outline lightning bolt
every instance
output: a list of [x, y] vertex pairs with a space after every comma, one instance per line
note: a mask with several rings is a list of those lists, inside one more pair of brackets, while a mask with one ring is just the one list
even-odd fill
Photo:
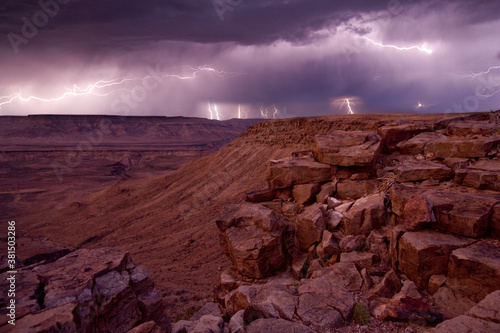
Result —
[[241, 105], [238, 105], [238, 119], [242, 119], [241, 112]]
[[[101, 91], [111, 87], [119, 87], [128, 82], [144, 80], [143, 79], [131, 76], [109, 80], [99, 80], [84, 87], [81, 87], [75, 84], [70, 87], [64, 87], [64, 91], [59, 96], [53, 97], [42, 97], [33, 95], [25, 96], [23, 95], [22, 91], [4, 96], [0, 96], [0, 109], [5, 105], [14, 103], [15, 102], [24, 102], [37, 101], [50, 103], [51, 102], [57, 102], [71, 96], [83, 96], [88, 95], [101, 96], [106, 96], [118, 91], [129, 91], [124, 87], [112, 89], [111, 91]], [[182, 66], [173, 69], [187, 69], [192, 72], [187, 75], [173, 74], [169, 72], [161, 71], [158, 74], [155, 78], [159, 79], [172, 78], [182, 80], [192, 80], [197, 78], [200, 73], [205, 72], [212, 73], [222, 78], [244, 75], [246, 73], [230, 73], [218, 70], [212, 67], [202, 66], [195, 67], [191, 66]]]
[[347, 106], [348, 114], [354, 114], [353, 110], [352, 109], [351, 104], [354, 105], [354, 103], [351, 103], [349, 99], [346, 98], [343, 102], [339, 108], [339, 110], [345, 105]]
[[379, 46], [385, 48], [390, 48], [402, 51], [416, 50], [427, 53], [429, 55], [433, 53], [433, 50], [429, 49], [425, 47], [425, 44], [421, 46], [400, 47], [393, 45], [387, 45], [377, 42], [376, 42], [369, 38], [365, 36], [358, 36], [358, 38], [361, 38], [366, 40], [374, 45]]
[[274, 104], [273, 106], [272, 106], [274, 110], [273, 115], [273, 119], [276, 119], [276, 115], [280, 112], [279, 111]]
[[428, 108], [436, 105], [438, 104], [429, 104], [431, 105], [424, 104], [420, 102], [419, 101], [415, 107], [416, 110], [423, 108]]
[[280, 112], [274, 104], [272, 105], [267, 107], [261, 106], [260, 109], [261, 116], [266, 119], [270, 118], [269, 117], [270, 111], [272, 111], [272, 118], [275, 119], [279, 112]]
[[220, 119], [222, 115], [219, 115], [219, 113], [217, 109], [217, 106], [214, 102], [214, 110], [216, 117], [217, 120], [222, 120]]
[[488, 74], [489, 74], [493, 71], [497, 69], [500, 69], [500, 66], [491, 66], [487, 71], [475, 73], [463, 75], [462, 77], [464, 77], [474, 79], [481, 76]]
[[[500, 66], [493, 66], [482, 72], [473, 72], [465, 74], [463, 72], [459, 74], [451, 74], [458, 77], [474, 80], [477, 80], [480, 84], [476, 89], [476, 96], [483, 98], [490, 98], [500, 92], [500, 88], [498, 88], [500, 82], [495, 76], [500, 74], [500, 73], [496, 74], [492, 73], [496, 70], [500, 70]], [[490, 93], [486, 93], [487, 90]]]
[[113, 80], [100, 80], [81, 89], [78, 85], [74, 85], [70, 88], [65, 87], [66, 91], [57, 97], [49, 98], [44, 98], [36, 96], [30, 96], [24, 97], [21, 92], [12, 94], [8, 96], [4, 96], [0, 97], [0, 110], [3, 105], [14, 103], [17, 100], [23, 102], [29, 102], [33, 100], [44, 102], [55, 102], [60, 101], [67, 97], [72, 96], [82, 96], [87, 95], [106, 96], [112, 93], [117, 91], [116, 89], [109, 92], [96, 92], [97, 89], [102, 89], [110, 87], [117, 86], [124, 84], [125, 82], [139, 80], [133, 77], [127, 77]]
[[265, 109], [262, 105], [260, 108], [260, 112], [263, 118], [268, 119], [268, 111], [266, 107]]
[[211, 108], [210, 102], [208, 102], [208, 109], [210, 116], [210, 120], [213, 120], [213, 112]]

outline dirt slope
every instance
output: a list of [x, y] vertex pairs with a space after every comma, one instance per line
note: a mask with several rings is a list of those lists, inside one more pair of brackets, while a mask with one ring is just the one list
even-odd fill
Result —
[[108, 246], [120, 248], [131, 252], [135, 262], [146, 265], [167, 302], [171, 304], [170, 316], [174, 321], [191, 308], [203, 305], [210, 296], [213, 286], [217, 282], [221, 270], [229, 265], [218, 245], [218, 236], [215, 221], [227, 204], [244, 201], [244, 193], [266, 187], [264, 176], [269, 160], [289, 156], [292, 151], [309, 149], [315, 135], [338, 129], [347, 130], [375, 130], [384, 123], [405, 119], [418, 120], [428, 123], [457, 115], [393, 115], [365, 115], [304, 118], [271, 121], [256, 124], [232, 143], [213, 154], [196, 160], [169, 175], [148, 179], [123, 180], [100, 192], [96, 193], [86, 203], [75, 203], [66, 208], [56, 211], [44, 212], [28, 217], [23, 232], [31, 236], [45, 236], [56, 243], [71, 247], [83, 247], [94, 248]]

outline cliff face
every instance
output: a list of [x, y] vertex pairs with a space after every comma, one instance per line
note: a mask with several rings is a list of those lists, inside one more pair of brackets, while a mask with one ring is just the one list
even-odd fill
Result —
[[243, 120], [235, 119], [224, 121], [209, 120], [201, 118], [169, 117], [130, 117], [87, 115], [80, 116], [74, 115], [35, 115], [26, 117], [6, 116], [0, 117], [0, 128], [2, 140], [2, 145], [50, 145], [54, 145], [78, 143], [82, 140], [98, 140], [102, 145], [130, 143], [154, 145], [175, 144], [198, 144], [210, 141], [228, 140], [228, 134], [236, 137], [257, 120], [247, 119]]
[[218, 233], [214, 222], [228, 204], [244, 202], [245, 193], [267, 187], [265, 175], [269, 160], [283, 158], [295, 151], [310, 149], [315, 135], [327, 133], [333, 130], [375, 130], [383, 124], [406, 119], [429, 125], [455, 115], [368, 115], [308, 118], [270, 121], [256, 124], [232, 143], [211, 155], [197, 159], [177, 171], [165, 176], [148, 179], [123, 180], [93, 195], [88, 202], [75, 204], [57, 211], [44, 211], [25, 218], [23, 232], [31, 236], [47, 237], [56, 243], [71, 247], [81, 246], [94, 248], [108, 246], [120, 248], [131, 252], [137, 262], [148, 267], [165, 299], [172, 306], [170, 310], [171, 318], [188, 310], [192, 306], [200, 306], [211, 296], [213, 286], [219, 279], [221, 270], [230, 266], [218, 245]]
[[86, 160], [106, 159], [119, 161], [125, 157], [135, 165], [166, 156], [199, 157], [215, 151], [235, 139], [257, 120], [243, 120], [235, 119], [222, 122], [198, 118], [168, 117], [125, 117], [103, 116], [45, 116], [11, 117], [0, 117], [0, 161], [62, 160], [70, 153], [75, 153], [80, 158]]

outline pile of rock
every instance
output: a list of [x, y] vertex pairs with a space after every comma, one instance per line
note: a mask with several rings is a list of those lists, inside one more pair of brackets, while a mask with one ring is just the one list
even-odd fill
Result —
[[[154, 284], [146, 268], [132, 262], [128, 253], [119, 249], [105, 248], [101, 249], [82, 249], [69, 254], [54, 262], [46, 264], [42, 262], [17, 269], [16, 277], [15, 314], [15, 321], [8, 323], [10, 310], [5, 306], [0, 309], [0, 331], [31, 332], [120, 332], [147, 333], [171, 332], [171, 324], [165, 312], [166, 304], [162, 301], [161, 296], [154, 288]], [[8, 290], [10, 272], [0, 274], [0, 287], [4, 290]], [[2, 305], [10, 303], [7, 293], [2, 293], [0, 301]]]
[[[226, 321], [220, 331], [241, 332], [260, 332], [269, 327], [282, 331], [308, 332], [339, 328], [350, 323], [355, 308], [366, 308], [373, 317], [433, 326], [445, 319], [460, 318], [459, 323], [482, 320], [482, 325], [494, 331], [498, 324], [495, 319], [486, 319], [477, 314], [485, 307], [498, 314], [492, 301], [475, 305], [500, 288], [500, 165], [498, 149], [500, 142], [500, 126], [489, 122], [459, 120], [445, 124], [439, 123], [433, 128], [410, 122], [384, 125], [377, 132], [336, 131], [326, 135], [318, 135], [311, 151], [294, 153], [290, 158], [270, 161], [266, 176], [269, 188], [247, 193], [247, 203], [228, 207], [217, 223], [222, 248], [233, 264], [232, 268], [222, 273], [216, 296]], [[444, 333], [448, 326], [446, 321], [435, 329]]]

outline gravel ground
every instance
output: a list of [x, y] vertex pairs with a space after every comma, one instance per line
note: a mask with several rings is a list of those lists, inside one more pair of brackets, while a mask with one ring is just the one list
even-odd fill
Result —
[[334, 330], [328, 330], [320, 333], [430, 333], [430, 328], [426, 328], [406, 323], [392, 322], [379, 320], [372, 318], [370, 320], [370, 324], [365, 326], [361, 326], [356, 324], [352, 324], [348, 326]]

